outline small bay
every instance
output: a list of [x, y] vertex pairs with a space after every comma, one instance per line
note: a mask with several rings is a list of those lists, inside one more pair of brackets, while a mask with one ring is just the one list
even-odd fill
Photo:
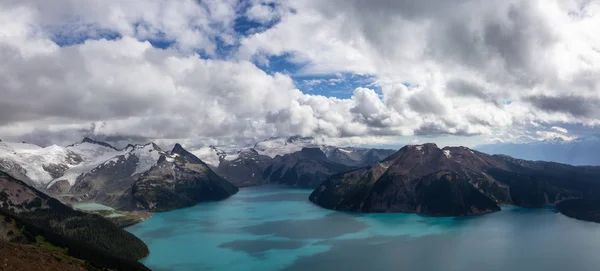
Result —
[[600, 270], [600, 260], [596, 255], [600, 248], [600, 224], [575, 220], [562, 215], [551, 208], [533, 210], [507, 206], [500, 212], [476, 217], [432, 217], [413, 214], [362, 214], [337, 212], [320, 208], [306, 200], [311, 191], [275, 186], [241, 188], [239, 193], [223, 201], [198, 204], [192, 207], [164, 213], [157, 213], [152, 218], [127, 229], [148, 244], [151, 254], [141, 262], [154, 270], [418, 270]]

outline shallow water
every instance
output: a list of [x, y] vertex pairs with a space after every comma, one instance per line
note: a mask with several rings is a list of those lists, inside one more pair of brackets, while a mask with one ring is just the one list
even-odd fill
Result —
[[239, 193], [224, 201], [200, 204], [193, 207], [155, 215], [150, 219], [127, 229], [148, 244], [152, 254], [141, 262], [155, 270], [447, 270], [600, 270], [600, 224], [580, 221], [566, 217], [549, 208], [537, 210], [508, 207], [497, 213], [467, 218], [442, 218], [422, 216], [414, 214], [359, 214], [336, 212], [320, 208], [307, 201], [310, 191], [270, 186], [242, 188]]
[[74, 208], [86, 211], [97, 211], [110, 210], [114, 210], [114, 209], [108, 206], [96, 203], [80, 203], [74, 205]]

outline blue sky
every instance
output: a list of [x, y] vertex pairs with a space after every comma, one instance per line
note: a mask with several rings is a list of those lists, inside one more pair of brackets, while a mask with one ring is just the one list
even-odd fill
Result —
[[[376, 78], [372, 75], [339, 72], [330, 74], [312, 74], [303, 72], [303, 67], [309, 63], [293, 63], [291, 52], [280, 55], [266, 57], [266, 62], [254, 59], [253, 63], [258, 67], [269, 74], [280, 73], [289, 75], [294, 81], [298, 89], [308, 94], [346, 99], [351, 97], [354, 89], [361, 87], [368, 87], [380, 93], [380, 87], [374, 83]], [[101, 39], [112, 40], [119, 39], [123, 36], [117, 32], [106, 29], [97, 29], [90, 25], [91, 31], [80, 32], [75, 35], [71, 32], [66, 33], [56, 32], [51, 39], [57, 44], [62, 47], [75, 45], [83, 43], [87, 40], [97, 40]], [[242, 37], [265, 31], [274, 26], [278, 23], [278, 19], [264, 23], [252, 20], [245, 16], [241, 16], [236, 19], [233, 28], [238, 36]], [[206, 59], [229, 59], [239, 48], [239, 44], [227, 45], [220, 39], [216, 39], [217, 48], [214, 54], [210, 55], [201, 49], [193, 51], [201, 58]], [[166, 49], [175, 45], [175, 40], [167, 39], [164, 34], [148, 40], [154, 48]], [[242, 6], [238, 12], [243, 13], [249, 6]], [[268, 6], [274, 7], [275, 3]]]

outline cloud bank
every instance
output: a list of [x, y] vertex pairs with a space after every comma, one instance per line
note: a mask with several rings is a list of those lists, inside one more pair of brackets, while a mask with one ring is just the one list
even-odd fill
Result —
[[[564, 124], [583, 125], [593, 132], [600, 121], [600, 38], [594, 33], [600, 26], [600, 5], [597, 1], [527, 0], [493, 1], [458, 0], [394, 1], [284, 1], [31, 1], [4, 1], [0, 5], [0, 131], [0, 138], [32, 140], [46, 144], [70, 142], [82, 136], [163, 141], [183, 141], [192, 144], [236, 144], [274, 136], [311, 136], [351, 143], [388, 143], [402, 136], [483, 135], [505, 141], [546, 139], [553, 136], [572, 138]], [[346, 90], [348, 98], [330, 97], [299, 88], [292, 73], [265, 69], [273, 57], [283, 57], [303, 75], [327, 75], [345, 73], [372, 76], [372, 84]]]

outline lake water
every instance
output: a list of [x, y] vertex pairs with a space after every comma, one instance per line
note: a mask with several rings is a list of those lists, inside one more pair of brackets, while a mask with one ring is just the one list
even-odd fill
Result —
[[114, 210], [114, 209], [108, 206], [96, 203], [79, 203], [74, 205], [74, 208], [86, 211], [101, 211], [108, 210], [106, 211]]
[[269, 186], [242, 188], [239, 193], [224, 201], [200, 204], [193, 207], [155, 215], [150, 219], [127, 229], [148, 244], [151, 254], [141, 262], [154, 270], [417, 270], [479, 270], [557, 270], [600, 270], [600, 224], [580, 221], [563, 216], [551, 208], [535, 210], [508, 207], [497, 213], [467, 218], [441, 218], [421, 216], [414, 214], [357, 214], [328, 211], [312, 204], [306, 199], [311, 191]]

